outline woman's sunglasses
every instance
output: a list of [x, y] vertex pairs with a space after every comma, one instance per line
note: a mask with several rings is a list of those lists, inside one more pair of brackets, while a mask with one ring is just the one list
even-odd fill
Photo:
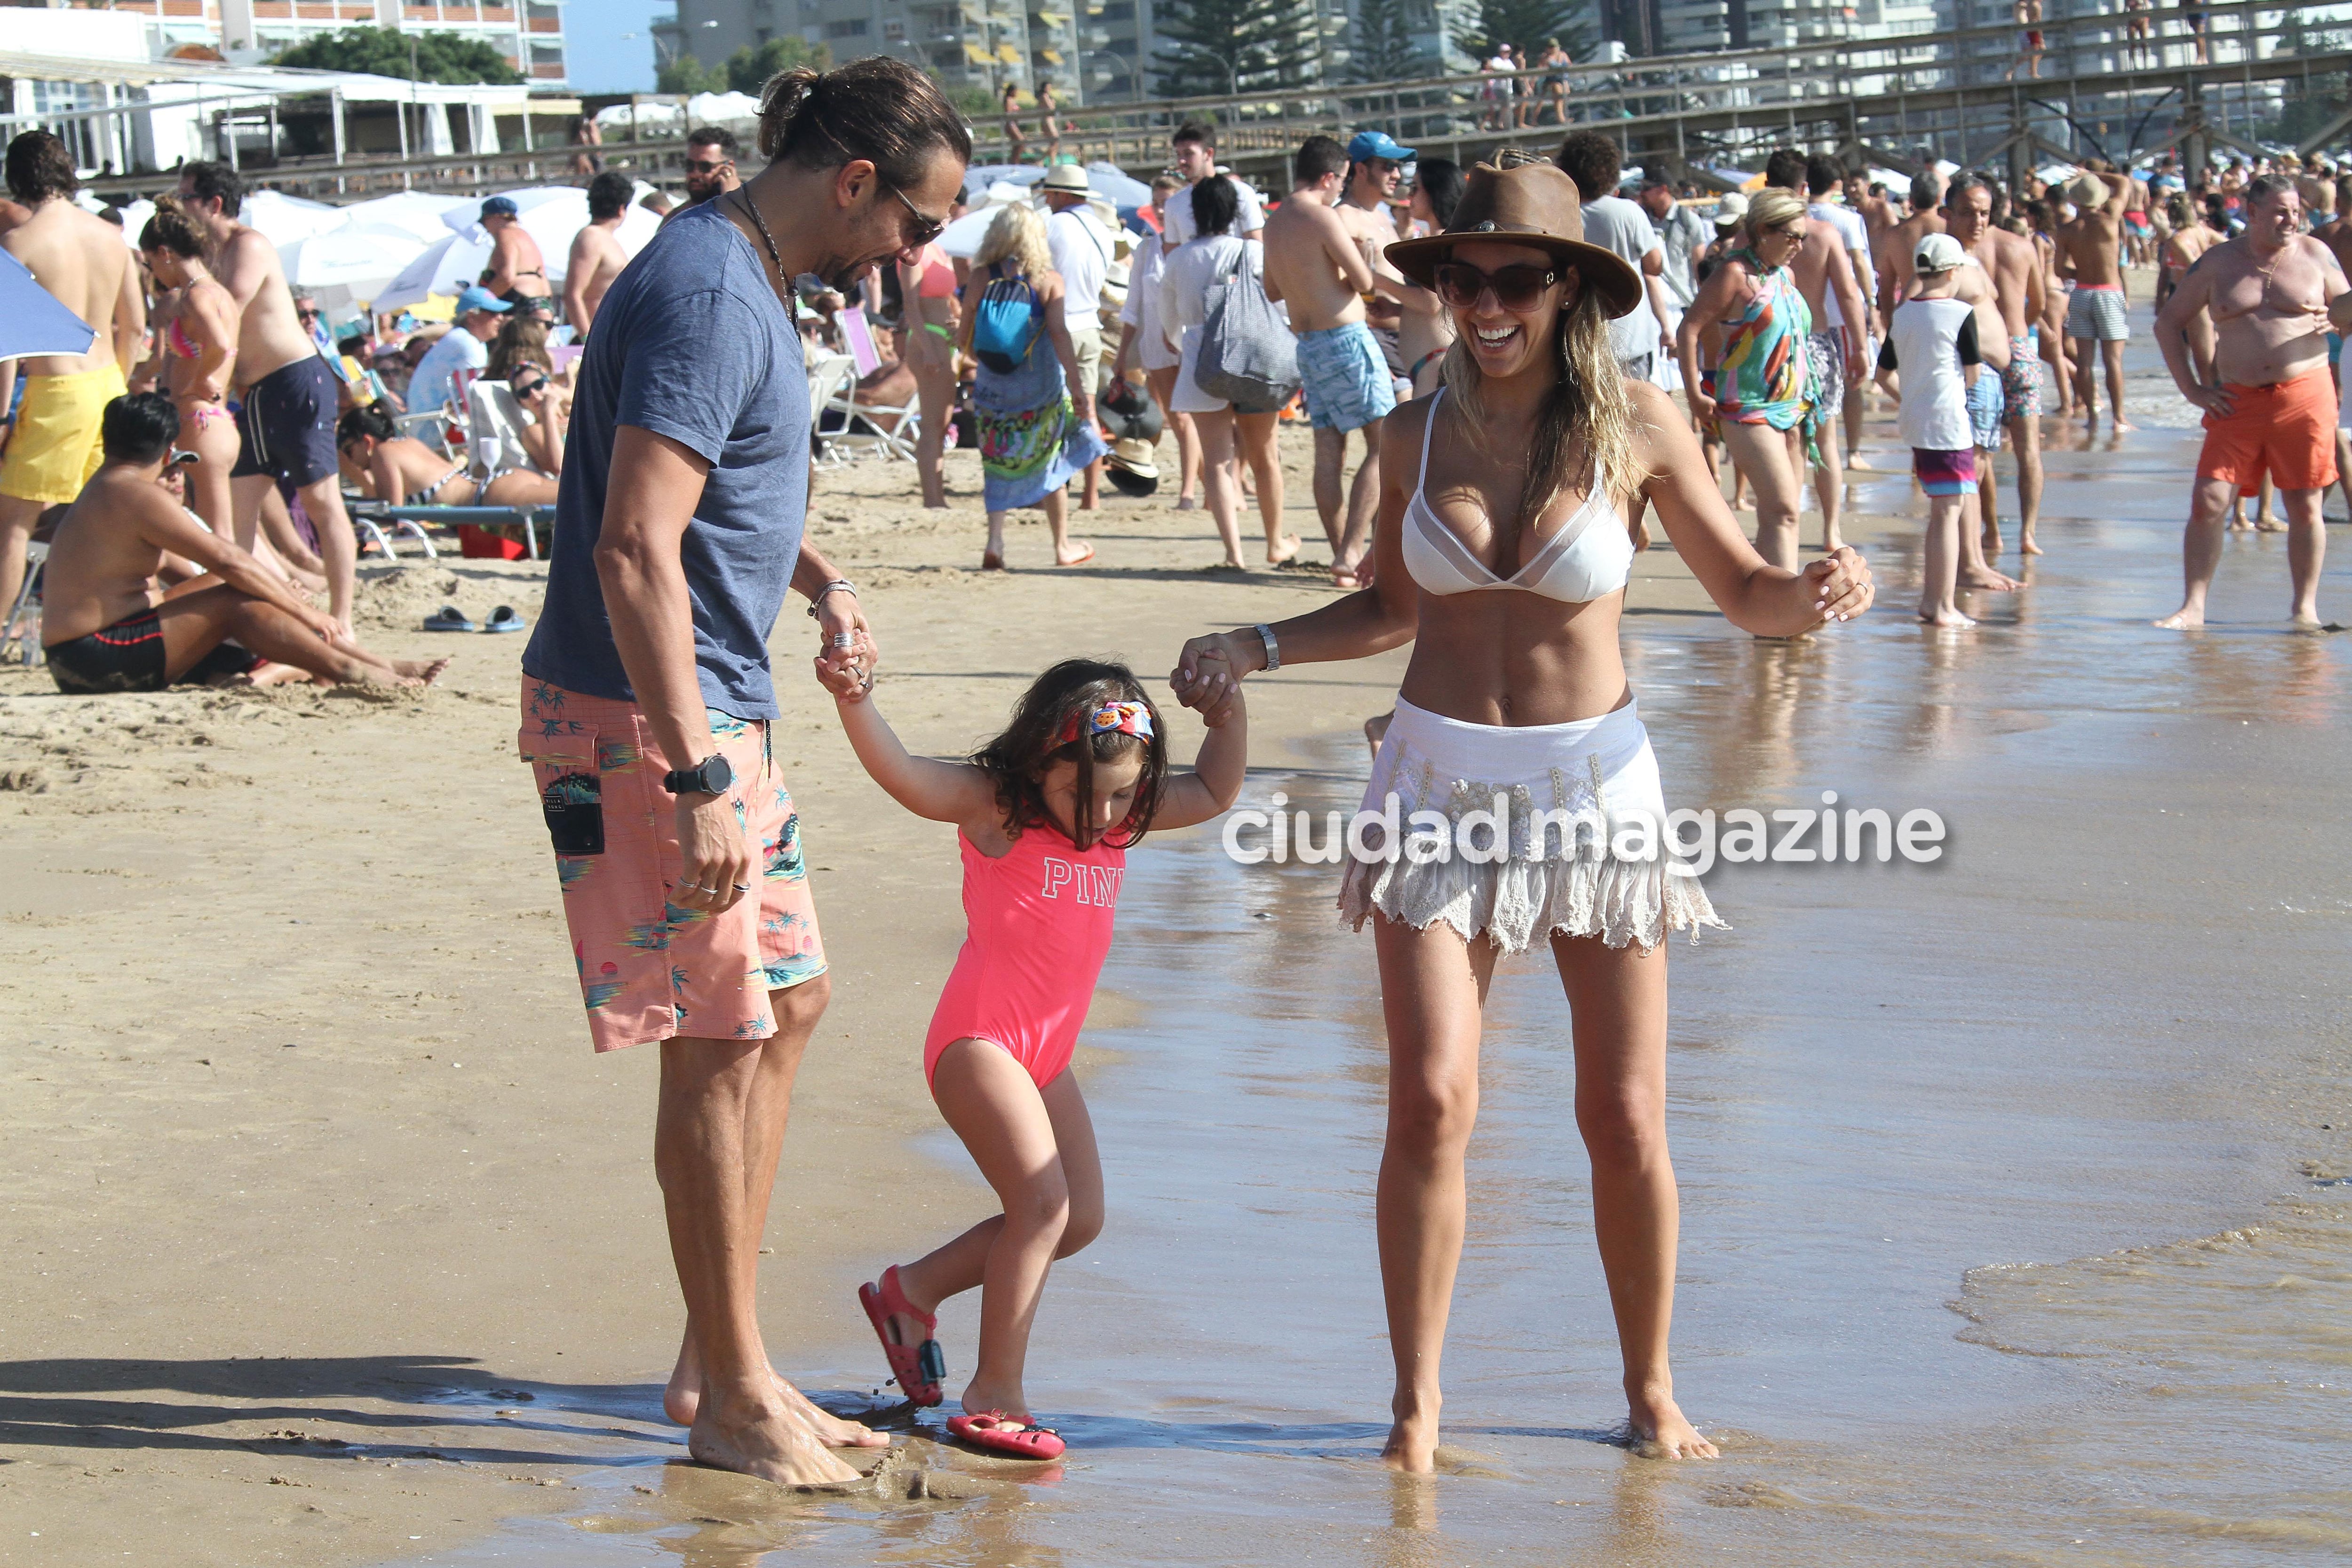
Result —
[[1513, 264], [1488, 273], [1465, 263], [1448, 261], [1434, 268], [1433, 277], [1436, 293], [1446, 306], [1454, 309], [1474, 309], [1483, 294], [1490, 289], [1504, 310], [1525, 311], [1535, 308], [1546, 291], [1563, 277], [1559, 270], [1528, 264]]

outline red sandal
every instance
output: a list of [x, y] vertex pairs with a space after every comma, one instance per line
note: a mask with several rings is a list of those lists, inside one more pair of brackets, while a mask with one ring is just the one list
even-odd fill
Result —
[[1001, 1411], [989, 1411], [951, 1416], [946, 1425], [951, 1435], [985, 1450], [1033, 1460], [1050, 1460], [1065, 1454], [1065, 1441], [1052, 1429], [1009, 1421]]
[[[930, 1407], [942, 1403], [941, 1384], [946, 1372], [943, 1352], [932, 1335], [936, 1323], [935, 1316], [917, 1311], [906, 1297], [898, 1281], [896, 1265], [883, 1271], [878, 1284], [861, 1285], [857, 1297], [876, 1331], [898, 1385], [913, 1405]], [[898, 1313], [911, 1317], [921, 1324], [926, 1336], [918, 1347], [902, 1345], [893, 1339], [889, 1319]]]

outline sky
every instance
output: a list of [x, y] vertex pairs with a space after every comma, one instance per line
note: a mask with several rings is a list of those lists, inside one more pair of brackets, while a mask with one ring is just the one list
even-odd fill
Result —
[[564, 8], [566, 48], [572, 88], [585, 92], [655, 90], [654, 47], [646, 26], [654, 16], [677, 9], [671, 0], [568, 0]]

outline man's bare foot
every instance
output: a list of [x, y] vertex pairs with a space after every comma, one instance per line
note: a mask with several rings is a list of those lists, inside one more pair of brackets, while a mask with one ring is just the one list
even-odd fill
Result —
[[2001, 534], [1998, 527], [1988, 523], [1981, 531], [1979, 541], [1981, 548], [1989, 559], [1998, 558], [2004, 547]]
[[1267, 552], [1267, 565], [1277, 566], [1286, 563], [1297, 556], [1301, 546], [1298, 536], [1285, 534], [1279, 546], [1269, 545]]
[[2112, 431], [2117, 434], [2136, 430], [2137, 426], [2117, 413], [2112, 423]]
[[1940, 610], [1924, 606], [1918, 611], [1918, 618], [1925, 624], [1935, 626], [1969, 627], [1976, 625], [1975, 620], [1955, 610]]
[[404, 677], [413, 677], [425, 685], [433, 685], [439, 676], [454, 662], [453, 658], [444, 658], [429, 660], [392, 660], [393, 668]]
[[[817, 1406], [771, 1366], [770, 1373], [790, 1414], [810, 1431], [823, 1446], [833, 1447], [887, 1447], [890, 1439], [861, 1424], [835, 1416]], [[677, 1426], [692, 1427], [700, 1410], [703, 1379], [698, 1349], [690, 1329], [682, 1337], [677, 1359], [663, 1394], [664, 1414]]]
[[2029, 531], [2021, 535], [2019, 549], [2022, 556], [2039, 556], [2044, 553]]
[[771, 1392], [764, 1400], [743, 1394], [725, 1402], [706, 1399], [688, 1435], [688, 1451], [698, 1463], [790, 1487], [838, 1486], [858, 1483], [861, 1475], [824, 1448], [803, 1423], [793, 1418], [780, 1394]]
[[2205, 623], [2202, 608], [2184, 605], [2181, 609], [2153, 623], [2155, 626], [2164, 629], [2200, 629]]
[[1629, 1399], [1629, 1448], [1643, 1458], [1672, 1459], [1718, 1458], [1720, 1449], [1696, 1431], [1670, 1395], [1643, 1399]]
[[1370, 749], [1376, 757], [1386, 733], [1393, 721], [1394, 714], [1392, 710], [1369, 719], [1363, 724], [1363, 732]]
[[1404, 1473], [1429, 1474], [1434, 1470], [1434, 1455], [1438, 1442], [1438, 1422], [1433, 1413], [1428, 1415], [1399, 1416], [1394, 1422], [1380, 1458], [1384, 1468]]
[[1964, 566], [1958, 570], [1957, 585], [1961, 588], [2007, 592], [2018, 590], [2023, 586], [2020, 582], [1990, 567]]

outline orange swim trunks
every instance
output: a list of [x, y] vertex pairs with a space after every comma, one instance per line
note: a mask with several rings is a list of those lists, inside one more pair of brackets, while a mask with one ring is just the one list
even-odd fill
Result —
[[2206, 434], [2196, 471], [2199, 479], [2226, 481], [2247, 490], [2256, 488], [2266, 472], [2278, 489], [2291, 490], [2326, 489], [2337, 479], [2335, 450], [2337, 409], [2335, 380], [2324, 363], [2314, 371], [2283, 383], [2262, 386], [2229, 385], [2233, 409], [2226, 417], [2208, 412], [2201, 422]]
[[525, 677], [518, 751], [531, 766], [553, 847], [563, 906], [594, 1047], [601, 1052], [672, 1037], [766, 1038], [777, 1030], [768, 994], [812, 980], [826, 970], [793, 803], [772, 763], [765, 724], [709, 710], [710, 731], [736, 774], [730, 795], [762, 871], [752, 892], [719, 913], [684, 910], [668, 900], [681, 871], [674, 800], [661, 782], [675, 764], [664, 759], [643, 712], [633, 704], [574, 692]]

